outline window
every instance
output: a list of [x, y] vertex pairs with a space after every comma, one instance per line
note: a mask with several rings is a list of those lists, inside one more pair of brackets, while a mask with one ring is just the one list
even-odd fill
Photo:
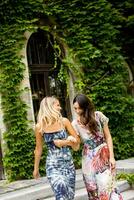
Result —
[[60, 101], [61, 105], [63, 109], [62, 111], [64, 116], [67, 116], [70, 111], [69, 110], [68, 101], [66, 101], [67, 97], [66, 92], [66, 84], [58, 79], [58, 73], [60, 69], [61, 61], [59, 60], [56, 68], [54, 68], [54, 56], [53, 39], [52, 35], [51, 35], [40, 29], [39, 28], [37, 32], [32, 34], [28, 42], [27, 49], [27, 56], [29, 68], [30, 76], [30, 82], [32, 94], [33, 103], [35, 116], [35, 121], [37, 116], [39, 108], [40, 102], [45, 96], [50, 96], [55, 95]]

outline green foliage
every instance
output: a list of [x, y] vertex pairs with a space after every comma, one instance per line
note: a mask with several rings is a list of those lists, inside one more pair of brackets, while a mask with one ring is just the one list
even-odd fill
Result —
[[72, 151], [74, 150], [71, 151], [72, 153], [73, 158], [75, 166], [76, 169], [80, 169], [82, 165], [82, 158], [81, 160], [82, 156], [82, 150], [83, 146], [81, 143], [80, 148], [78, 151]]
[[[5, 152], [4, 164], [6, 168], [8, 179], [12, 180], [31, 177], [33, 168], [33, 152], [35, 144], [32, 131], [29, 127], [29, 123], [27, 119], [27, 107], [21, 97], [24, 91], [20, 88], [24, 75], [25, 67], [22, 62], [22, 58], [20, 54], [25, 41], [24, 32], [28, 30], [32, 32], [36, 30], [38, 26], [38, 19], [44, 17], [50, 22], [41, 28], [46, 31], [50, 31], [55, 39], [55, 64], [57, 61], [57, 57], [61, 57], [61, 52], [58, 44], [59, 38], [66, 48], [67, 52], [65, 57], [62, 56], [62, 63], [61, 70], [59, 74], [59, 79], [65, 80], [68, 84], [68, 71], [75, 74], [74, 80], [77, 90], [81, 91], [90, 96], [95, 103], [96, 108], [104, 112], [110, 119], [110, 127], [113, 138], [116, 159], [122, 159], [133, 155], [132, 151], [134, 136], [132, 127], [134, 123], [134, 103], [132, 97], [127, 94], [128, 78], [128, 73], [124, 63], [129, 60], [133, 63], [133, 59], [131, 53], [131, 45], [133, 41], [132, 37], [128, 35], [126, 30], [131, 32], [133, 25], [133, 16], [129, 11], [133, 9], [131, 0], [125, 1], [117, 1], [114, 3], [109, 0], [87, 1], [75, 0], [69, 1], [57, 0], [59, 1], [52, 0], [44, 1], [44, 3], [40, 0], [31, 0], [27, 1], [15, 0], [2, 0], [0, 4], [0, 69], [0, 92], [2, 95], [2, 107], [4, 114], [4, 119], [6, 126], [5, 138], [7, 146], [7, 152]], [[73, 154], [76, 168], [81, 167], [81, 149]], [[41, 173], [44, 173], [44, 160], [46, 156], [46, 149], [44, 146], [44, 156], [41, 162]], [[124, 14], [127, 8], [127, 16]]]
[[0, 80], [0, 92], [2, 96], [2, 107], [4, 114], [4, 122], [7, 130], [4, 134], [4, 138], [6, 142], [6, 149], [4, 159], [4, 166], [6, 170], [7, 177], [10, 181], [32, 177], [34, 149], [35, 146], [33, 130], [30, 129], [29, 125], [30, 123], [27, 119], [27, 105], [23, 102], [22, 97], [24, 90], [21, 89], [21, 83], [24, 77], [24, 73], [25, 67], [22, 61], [22, 57], [20, 56], [20, 52], [22, 49], [25, 41], [24, 34], [26, 30], [32, 31], [36, 29], [36, 24], [35, 26], [36, 19], [34, 19], [33, 15], [37, 16], [38, 10], [39, 12], [40, 3], [39, 1], [33, 4], [33, 1], [26, 2], [26, 1], [8, 1], [1, 1], [0, 12], [0, 24], [1, 22], [0, 31], [0, 52], [1, 50], [0, 59], [0, 69], [1, 73]]
[[91, 93], [95, 103], [97, 109], [99, 109], [106, 114], [109, 118], [109, 124], [111, 132], [113, 139], [115, 154], [116, 159], [125, 159], [125, 158], [133, 156], [133, 151], [130, 150], [133, 149], [134, 133], [132, 128], [134, 123], [133, 118], [134, 120], [134, 111], [133, 113], [134, 107], [134, 99], [133, 99], [126, 94], [125, 89], [123, 82], [121, 82], [121, 75], [118, 75], [114, 74], [110, 77], [111, 78], [107, 77], [103, 80], [102, 80], [100, 84], [95, 86], [91, 89]]
[[[4, 115], [4, 123], [5, 121], [7, 131], [3, 134], [6, 141], [7, 149], [5, 153], [4, 162], [4, 167], [5, 165], [7, 175], [9, 180], [13, 180], [17, 179], [28, 178], [32, 176], [31, 171], [33, 160], [33, 152], [34, 144], [33, 131], [29, 128], [27, 118], [27, 111], [26, 113], [27, 108], [26, 104], [21, 100], [22, 90], [20, 87], [20, 84], [23, 78], [24, 69], [24, 65], [22, 64], [21, 59], [17, 55], [22, 47], [22, 41], [24, 42], [22, 31], [15, 31], [19, 26], [14, 25], [2, 27], [3, 29], [0, 35], [1, 40], [2, 38], [1, 47], [0, 63], [1, 69], [1, 84], [0, 89], [2, 96], [2, 104]], [[11, 37], [7, 38], [7, 33], [11, 35], [9, 36]], [[1, 34], [4, 32], [6, 34]]]
[[[83, 92], [91, 97], [96, 105], [96, 109], [101, 110], [111, 119], [109, 123], [114, 143], [115, 155], [116, 159], [122, 159], [133, 156], [132, 147], [133, 149], [134, 133], [132, 128], [134, 123], [134, 100], [127, 94], [128, 80], [128, 72], [125, 66], [125, 60], [128, 62], [126, 58], [128, 53], [126, 52], [122, 53], [123, 49], [128, 47], [127, 41], [126, 37], [121, 41], [122, 34], [125, 33], [124, 28], [125, 27], [127, 31], [129, 26], [133, 27], [133, 15], [127, 13], [128, 18], [124, 17], [127, 6], [127, 11], [133, 9], [131, 0], [125, 1], [123, 3], [119, 1], [115, 2], [103, 0], [95, 1], [80, 1], [82, 0], [66, 1], [61, 0], [57, 1], [50, 1], [47, 2], [44, 8], [49, 16], [55, 16], [58, 24], [56, 31], [61, 37], [65, 38], [67, 44], [68, 44], [71, 53], [66, 57], [66, 65], [72, 68], [77, 78], [75, 82], [78, 91]], [[130, 34], [129, 42], [133, 38]]]
[[126, 58], [126, 59], [130, 66], [134, 63], [133, 49], [134, 47], [134, 37], [133, 39], [134, 31], [134, 5], [133, 0], [121, 0], [123, 1], [118, 0], [115, 2], [109, 0], [111, 3], [118, 11], [120, 15], [122, 20], [120, 22], [121, 25], [119, 31], [120, 29], [121, 38], [120, 36], [119, 41], [122, 47], [122, 49], [121, 49], [123, 54]]
[[118, 180], [127, 180], [130, 185], [133, 186], [134, 182], [134, 174], [118, 173], [120, 174], [116, 174], [118, 175], [116, 176]]

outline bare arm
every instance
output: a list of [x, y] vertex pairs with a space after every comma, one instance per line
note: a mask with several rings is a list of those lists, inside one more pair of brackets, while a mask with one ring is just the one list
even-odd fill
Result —
[[77, 151], [79, 149], [80, 143], [80, 139], [73, 127], [69, 120], [66, 118], [64, 118], [63, 121], [65, 127], [68, 132], [72, 137], [73, 135], [74, 140], [71, 140], [73, 141], [67, 139], [65, 140], [56, 140], [54, 141], [55, 145], [59, 147], [66, 146], [70, 146], [74, 149], [73, 150]]
[[72, 125], [70, 121], [66, 118], [64, 118], [64, 123], [65, 127], [70, 135], [73, 136], [76, 142], [72, 142], [71, 140], [71, 142], [72, 145], [70, 146], [74, 149], [73, 150], [77, 151], [79, 149], [80, 143], [80, 139]]
[[115, 167], [115, 161], [114, 157], [113, 144], [112, 139], [108, 125], [105, 125], [103, 128], [104, 135], [106, 140], [107, 145], [108, 145], [110, 156], [110, 161], [112, 169], [116, 168]]
[[37, 178], [35, 179], [39, 178], [39, 165], [42, 153], [43, 143], [42, 136], [40, 132], [39, 131], [39, 126], [37, 125], [35, 129], [36, 143], [35, 151], [34, 152], [35, 156], [34, 163], [34, 169], [33, 174], [34, 178]]

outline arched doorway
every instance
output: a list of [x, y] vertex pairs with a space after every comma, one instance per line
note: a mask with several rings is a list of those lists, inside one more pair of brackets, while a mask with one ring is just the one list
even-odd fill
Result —
[[32, 34], [30, 38], [29, 39], [27, 47], [27, 55], [28, 63], [30, 74], [30, 82], [32, 94], [33, 103], [35, 116], [35, 121], [36, 119], [39, 108], [39, 105], [42, 98], [46, 96], [50, 96], [54, 95], [59, 98], [61, 105], [63, 109], [62, 111], [64, 116], [66, 116], [70, 117], [71, 114], [70, 109], [69, 101], [67, 99], [66, 88], [66, 84], [58, 79], [58, 74], [60, 69], [61, 61], [59, 60], [58, 59], [56, 68], [54, 68], [54, 64], [55, 60], [53, 44], [54, 43], [52, 35], [51, 35], [44, 31], [40, 29], [38, 29], [38, 31]]

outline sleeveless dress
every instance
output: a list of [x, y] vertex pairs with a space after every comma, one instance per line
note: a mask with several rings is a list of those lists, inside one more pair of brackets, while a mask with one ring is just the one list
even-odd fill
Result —
[[66, 139], [68, 135], [67, 134], [66, 130], [60, 130], [60, 131], [49, 133], [44, 133], [43, 136], [46, 144], [48, 148], [48, 152], [46, 160], [46, 174], [56, 198], [56, 200], [72, 200], [74, 199], [75, 189], [75, 168], [73, 162], [72, 156], [70, 150], [68, 146], [59, 148], [55, 146], [54, 142], [52, 142], [56, 139]]
[[87, 191], [89, 199], [90, 200], [123, 200], [123, 199], [116, 186], [115, 179], [115, 174], [111, 169], [110, 163], [109, 160], [109, 152], [108, 147], [105, 140], [103, 132], [103, 126], [108, 123], [109, 119], [101, 112], [96, 110], [95, 114], [95, 118], [97, 122], [97, 130], [95, 134], [91, 134], [89, 130], [87, 129], [76, 120], [73, 120], [72, 124], [75, 129], [80, 136], [83, 142], [82, 161], [82, 168], [83, 178]]

